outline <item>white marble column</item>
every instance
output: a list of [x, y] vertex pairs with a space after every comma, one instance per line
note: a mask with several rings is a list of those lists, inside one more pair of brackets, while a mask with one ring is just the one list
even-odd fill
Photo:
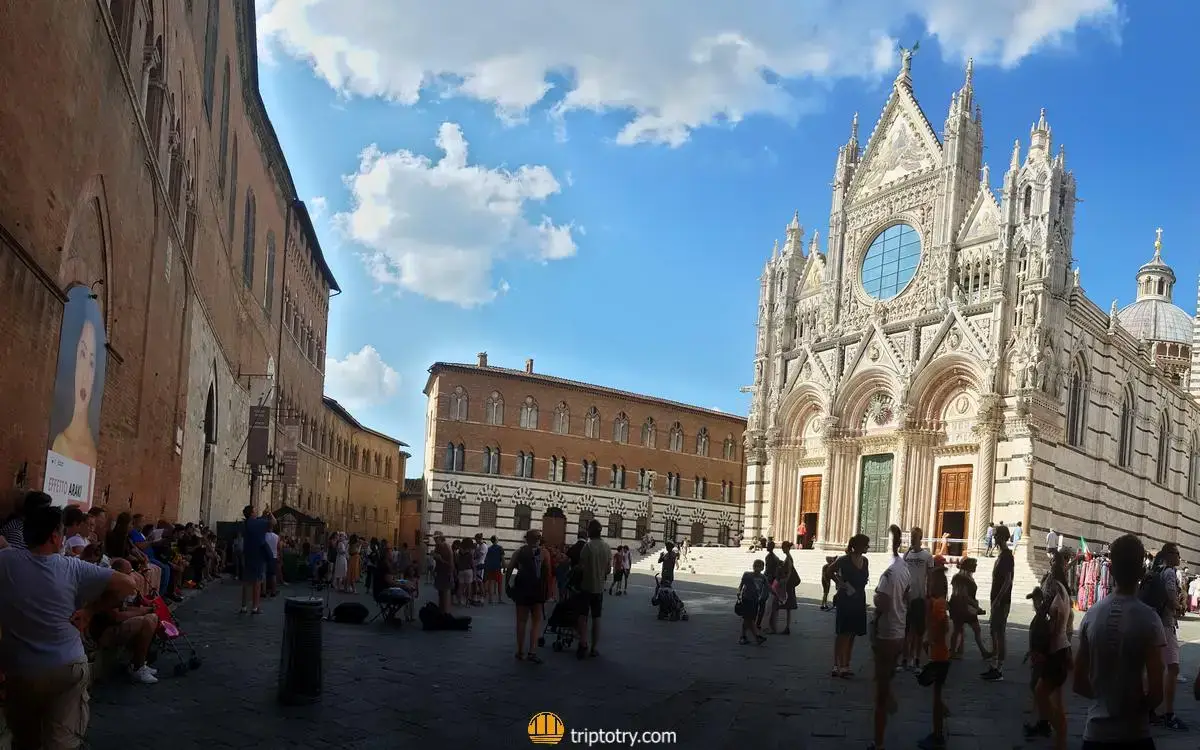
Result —
[[906, 502], [907, 498], [908, 452], [909, 443], [906, 435], [901, 431], [895, 450], [895, 456], [892, 497], [889, 513], [889, 523], [899, 526], [903, 529], [907, 526], [906, 517], [910, 515]]
[[975, 479], [975, 490], [973, 500], [971, 532], [973, 537], [972, 541], [976, 549], [983, 549], [988, 525], [993, 519], [995, 456], [997, 441], [997, 427], [989, 422], [980, 425], [977, 433], [979, 437], [978, 475]]
[[822, 474], [818, 513], [818, 525], [816, 530], [818, 544], [826, 545], [837, 541], [829, 539], [833, 527], [830, 516], [832, 509], [830, 501], [832, 488], [837, 464], [837, 449], [835, 444], [826, 443], [824, 447], [825, 451], [825, 465]]

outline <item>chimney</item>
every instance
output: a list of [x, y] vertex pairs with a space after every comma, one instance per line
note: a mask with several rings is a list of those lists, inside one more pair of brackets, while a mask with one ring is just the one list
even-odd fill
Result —
[[526, 373], [533, 373], [534, 360], [532, 358], [528, 358], [525, 362], [525, 369]]
[[487, 352], [479, 352], [477, 356], [478, 360], [478, 367], [482, 368], [486, 368], [488, 365]]

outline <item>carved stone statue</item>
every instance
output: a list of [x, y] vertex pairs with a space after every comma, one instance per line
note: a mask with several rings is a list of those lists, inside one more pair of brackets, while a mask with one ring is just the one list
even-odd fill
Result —
[[955, 282], [952, 289], [953, 301], [956, 305], [961, 306], [965, 305], [967, 301], [965, 293], [961, 285]]
[[1030, 291], [1025, 297], [1023, 304], [1023, 313], [1022, 318], [1024, 327], [1033, 327], [1036, 321], [1037, 307], [1037, 295]]
[[1030, 264], [1030, 280], [1041, 280], [1044, 276], [1043, 261], [1042, 252], [1036, 248], [1031, 251]]

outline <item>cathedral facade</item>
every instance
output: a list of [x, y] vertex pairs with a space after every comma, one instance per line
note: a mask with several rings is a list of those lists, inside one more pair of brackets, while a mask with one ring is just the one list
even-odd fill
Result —
[[1096, 546], [1129, 531], [1141, 535], [1151, 550], [1170, 540], [1181, 545], [1185, 559], [1200, 560], [1200, 408], [1189, 391], [1200, 389], [1200, 367], [1192, 363], [1195, 321], [1173, 302], [1174, 273], [1163, 260], [1161, 229], [1136, 276], [1138, 300], [1124, 309], [1099, 307], [1085, 295], [1073, 250], [1076, 186], [1061, 146], [1056, 152], [1044, 110], [1024, 143], [1016, 141], [998, 196], [983, 162], [983, 127], [968, 61], [964, 85], [953, 96], [939, 136], [914, 98], [908, 52], [866, 148], [860, 148], [856, 115], [849, 140], [837, 152], [828, 237], [823, 251], [815, 234], [807, 245], [797, 215], [764, 268], [761, 283], [751, 408], [745, 440], [747, 469], [744, 539], [796, 537], [801, 522], [818, 545], [841, 549], [855, 532], [870, 535], [873, 550], [885, 549], [888, 525], [922, 526], [927, 536], [949, 534], [954, 552], [979, 550], [990, 523], [1022, 526], [1034, 549], [1052, 528]]

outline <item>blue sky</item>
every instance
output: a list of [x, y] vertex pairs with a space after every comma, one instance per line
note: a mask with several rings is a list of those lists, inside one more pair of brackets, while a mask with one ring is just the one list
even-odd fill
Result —
[[344, 292], [330, 306], [327, 389], [366, 423], [414, 446], [410, 476], [420, 475], [426, 369], [436, 360], [468, 361], [486, 349], [493, 364], [516, 367], [532, 356], [539, 371], [745, 414], [749, 404], [738, 389], [751, 378], [758, 274], [795, 209], [807, 231], [827, 229], [833, 161], [855, 111], [861, 112], [864, 142], [883, 107], [897, 66], [896, 47], [920, 39], [913, 72], [915, 95], [939, 133], [953, 92], [962, 84], [964, 56], [973, 54], [993, 185], [999, 187], [1015, 138], [1025, 142], [1042, 106], [1079, 182], [1075, 250], [1085, 291], [1103, 308], [1133, 300], [1133, 273], [1152, 253], [1155, 227], [1164, 228], [1164, 255], [1179, 277], [1175, 301], [1193, 313], [1200, 270], [1196, 124], [1200, 114], [1193, 38], [1200, 7], [1192, 3], [1121, 3], [1116, 0], [996, 0], [968, 12], [945, 0], [814, 2], [812, 10], [792, 12], [782, 0], [759, 0], [731, 13], [722, 2], [630, 1], [577, 10], [536, 0], [514, 0], [502, 16], [481, 0], [454, 0], [430, 9], [409, 0], [259, 0], [262, 91], [301, 195], [314, 206], [323, 248]]

